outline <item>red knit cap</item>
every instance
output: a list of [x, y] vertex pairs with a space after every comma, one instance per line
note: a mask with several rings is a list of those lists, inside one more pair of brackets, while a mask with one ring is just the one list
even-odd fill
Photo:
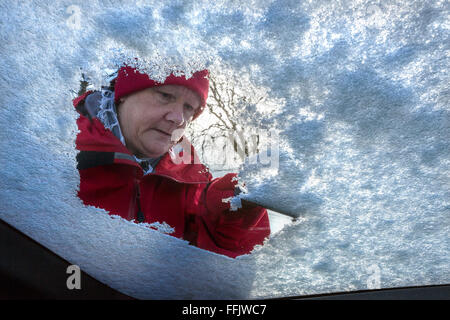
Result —
[[193, 74], [191, 78], [187, 79], [183, 76], [174, 76], [173, 74], [169, 75], [163, 83], [157, 82], [149, 78], [148, 74], [141, 73], [133, 67], [125, 66], [120, 68], [115, 83], [115, 101], [117, 105], [120, 98], [129, 94], [148, 88], [164, 85], [180, 85], [188, 88], [196, 92], [201, 97], [201, 106], [194, 116], [194, 119], [199, 116], [203, 110], [207, 100], [209, 85], [208, 74], [208, 70], [199, 71]]

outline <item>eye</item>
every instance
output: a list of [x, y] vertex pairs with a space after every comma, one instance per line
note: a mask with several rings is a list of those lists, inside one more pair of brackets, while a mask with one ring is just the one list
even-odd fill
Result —
[[184, 107], [187, 111], [192, 112], [194, 111], [194, 107], [189, 104], [184, 104]]
[[170, 101], [173, 97], [173, 95], [162, 91], [157, 91], [159, 95], [163, 100]]

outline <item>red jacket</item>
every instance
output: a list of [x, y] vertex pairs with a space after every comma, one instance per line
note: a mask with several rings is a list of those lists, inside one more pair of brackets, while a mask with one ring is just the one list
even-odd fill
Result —
[[[78, 194], [85, 204], [105, 209], [112, 215], [118, 215], [126, 219], [150, 223], [165, 222], [175, 229], [173, 236], [186, 240], [200, 248], [233, 257], [250, 252], [256, 244], [260, 244], [271, 234], [267, 212], [264, 208], [256, 207], [230, 212], [227, 206], [220, 200], [234, 194], [233, 185], [230, 181], [230, 175], [213, 180], [206, 167], [199, 163], [181, 163], [167, 153], [162, 158], [150, 174], [144, 175], [143, 170], [120, 140], [96, 118], [91, 119], [81, 114], [77, 121], [79, 131], [76, 141], [76, 148], [80, 151], [77, 157], [80, 176], [80, 189]], [[89, 92], [73, 101], [76, 107], [82, 105]], [[190, 145], [194, 157], [195, 152]]]

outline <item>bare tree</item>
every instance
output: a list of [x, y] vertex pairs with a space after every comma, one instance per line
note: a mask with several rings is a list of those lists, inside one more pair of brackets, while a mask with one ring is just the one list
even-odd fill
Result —
[[[261, 120], [274, 112], [272, 111], [261, 112], [265, 105], [270, 106], [274, 104], [267, 92], [252, 84], [250, 81], [237, 76], [233, 73], [221, 74], [216, 74], [210, 73], [209, 79], [210, 83], [210, 91], [206, 108], [205, 113], [209, 115], [208, 120], [199, 119], [200, 121], [208, 122], [206, 126], [200, 126], [195, 122], [187, 129], [192, 142], [200, 152], [204, 154], [210, 150], [216, 150], [218, 146], [215, 142], [220, 139], [225, 140], [232, 144], [236, 158], [242, 161], [246, 158], [259, 152], [261, 144], [260, 131], [262, 127]], [[227, 152], [223, 148], [222, 152]]]

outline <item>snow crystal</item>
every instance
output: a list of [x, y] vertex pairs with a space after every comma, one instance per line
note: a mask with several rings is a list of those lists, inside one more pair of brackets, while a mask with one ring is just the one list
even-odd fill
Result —
[[[2, 45], [0, 59], [0, 163], [0, 218], [111, 287], [138, 298], [171, 299], [219, 299], [272, 297], [342, 290], [366, 289], [377, 282], [383, 287], [450, 283], [449, 237], [450, 231], [449, 155], [450, 151], [448, 2], [442, 1], [396, 1], [392, 2], [352, 1], [303, 1], [275, 0], [242, 2], [228, 1], [155, 1], [145, 2], [97, 1], [41, 1], [1, 2], [0, 10]], [[75, 159], [76, 114], [71, 104], [83, 72], [98, 89], [124, 61], [132, 63], [155, 78], [161, 79], [171, 71], [183, 71], [187, 76], [204, 67], [223, 63], [246, 76], [256, 86], [267, 89], [276, 101], [283, 101], [278, 112], [268, 115], [264, 122], [279, 133], [277, 169], [261, 163], [247, 163], [241, 168], [240, 177], [248, 188], [247, 197], [275, 209], [296, 214], [298, 218], [255, 249], [252, 254], [232, 259], [196, 248], [183, 241], [152, 228], [109, 216], [104, 210], [84, 206], [76, 196], [79, 180]]]
[[232, 212], [236, 211], [241, 208], [242, 208], [241, 198], [239, 197], [228, 197], [230, 198], [226, 198], [222, 199], [222, 202], [231, 204], [230, 205], [230, 211]]

